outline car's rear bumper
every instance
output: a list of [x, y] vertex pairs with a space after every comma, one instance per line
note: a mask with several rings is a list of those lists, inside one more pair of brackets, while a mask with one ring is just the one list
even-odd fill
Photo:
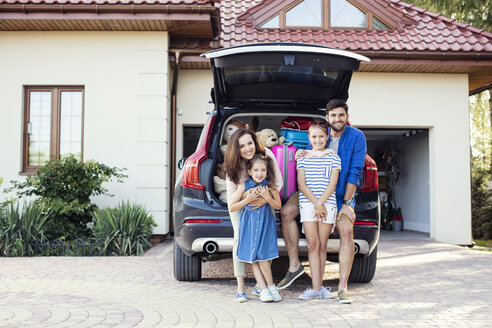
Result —
[[[203, 253], [207, 254], [224, 253], [232, 252], [233, 246], [233, 238], [198, 238], [193, 241], [191, 249], [194, 253]], [[358, 239], [354, 240], [356, 254], [368, 255], [370, 251], [370, 245], [366, 240]], [[338, 253], [340, 246], [340, 239], [329, 239], [327, 243], [327, 253]], [[277, 238], [277, 240], [279, 251], [279, 255], [287, 255], [287, 251], [285, 242], [283, 238]], [[308, 248], [306, 239], [303, 238], [299, 240], [298, 246], [299, 246], [299, 254], [307, 254]]]

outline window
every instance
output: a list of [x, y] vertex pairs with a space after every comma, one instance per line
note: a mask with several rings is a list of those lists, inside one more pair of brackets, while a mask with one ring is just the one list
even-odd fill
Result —
[[382, 21], [375, 17], [373, 17], [373, 28], [376, 29], [381, 30], [385, 29], [389, 30], [391, 28], [382, 22]]
[[183, 157], [188, 157], [193, 154], [196, 150], [199, 141], [203, 128], [203, 126], [184, 126], [183, 129]]
[[356, 2], [349, 0], [305, 0], [298, 1], [293, 4], [286, 7], [277, 12], [266, 21], [259, 25], [260, 28], [322, 28], [326, 29], [333, 28], [357, 28], [380, 29], [391, 29], [388, 25], [377, 17], [372, 13], [360, 7]]
[[318, 27], [322, 26], [322, 0], [304, 0], [291, 9], [286, 12], [286, 26], [314, 26]]
[[330, 25], [334, 27], [357, 27], [362, 28], [366, 27], [366, 14], [348, 1], [346, 0], [331, 0], [330, 15]]
[[23, 151], [23, 172], [32, 173], [39, 167], [43, 165], [51, 158], [62, 158], [73, 155], [82, 161], [83, 136], [83, 113], [84, 87], [66, 87], [62, 86], [52, 87], [43, 87], [27, 86], [24, 88], [25, 94], [25, 99]]
[[264, 28], [279, 28], [280, 26], [279, 15], [277, 15], [261, 26]]

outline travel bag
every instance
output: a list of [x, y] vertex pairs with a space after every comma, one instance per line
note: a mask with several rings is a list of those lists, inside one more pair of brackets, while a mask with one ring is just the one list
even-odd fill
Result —
[[308, 136], [308, 131], [306, 130], [297, 130], [293, 129], [281, 128], [280, 131], [280, 135], [284, 137], [285, 138], [285, 142], [283, 143], [292, 143], [296, 148], [301, 149], [307, 149], [309, 141]]
[[310, 125], [313, 120], [312, 118], [308, 117], [298, 117], [290, 116], [281, 121], [280, 129], [285, 128], [297, 130], [308, 130]]
[[285, 144], [273, 146], [271, 149], [275, 157], [281, 172], [282, 173], [283, 187], [280, 191], [280, 196], [283, 203], [287, 201], [290, 196], [297, 190], [297, 176], [295, 156], [297, 149], [294, 145], [289, 145]]

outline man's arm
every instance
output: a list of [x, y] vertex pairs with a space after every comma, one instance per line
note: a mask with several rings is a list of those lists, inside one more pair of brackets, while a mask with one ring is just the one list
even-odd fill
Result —
[[[343, 204], [342, 203], [342, 207], [338, 214], [338, 218], [339, 217], [343, 214], [350, 218], [350, 219], [354, 224], [356, 217], [356, 216], [353, 208], [350, 206]], [[344, 196], [344, 200], [352, 200], [354, 196], [356, 189], [357, 186], [355, 184], [349, 183], [347, 181], [345, 194]]]
[[347, 182], [356, 186], [357, 186], [362, 176], [365, 162], [365, 158], [367, 150], [366, 145], [366, 141], [365, 137], [361, 131], [356, 130], [357, 135], [354, 144], [352, 152], [351, 161], [348, 169], [348, 173]]
[[[345, 191], [344, 200], [349, 200], [350, 202], [353, 198], [358, 184], [362, 176], [365, 162], [366, 148], [366, 142], [365, 137], [362, 132], [357, 130], [358, 134], [355, 140], [354, 144], [353, 153], [351, 158]], [[351, 220], [353, 222], [355, 222], [356, 216], [354, 211], [352, 207], [347, 205], [343, 204], [341, 209], [338, 214], [338, 218], [343, 214], [347, 215]]]

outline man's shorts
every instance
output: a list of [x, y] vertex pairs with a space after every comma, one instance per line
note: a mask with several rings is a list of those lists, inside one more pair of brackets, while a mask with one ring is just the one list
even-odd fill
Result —
[[337, 208], [326, 201], [324, 205], [327, 213], [327, 215], [324, 219], [319, 219], [315, 217], [315, 211], [313, 203], [309, 202], [310, 203], [303, 203], [299, 205], [300, 213], [300, 222], [321, 222], [329, 224], [335, 224], [336, 219], [337, 215]]
[[296, 206], [297, 207], [299, 207], [299, 191], [296, 191], [290, 196], [286, 203], [289, 203]]
[[352, 224], [354, 223], [352, 221], [347, 215], [343, 214], [337, 219], [337, 222], [346, 221]]

